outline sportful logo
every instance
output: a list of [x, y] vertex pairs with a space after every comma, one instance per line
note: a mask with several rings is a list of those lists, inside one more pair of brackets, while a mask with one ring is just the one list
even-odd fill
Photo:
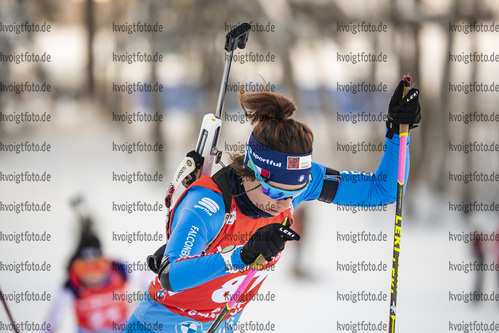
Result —
[[251, 153], [254, 159], [258, 160], [272, 166], [277, 167], [281, 167], [282, 163], [280, 162], [276, 162], [273, 160], [267, 159], [262, 157], [257, 154], [252, 150], [251, 149]]
[[207, 197], [203, 197], [202, 199], [198, 201], [198, 205], [194, 205], [195, 208], [199, 208], [202, 209], [210, 216], [215, 213], [220, 209], [219, 205], [213, 200]]

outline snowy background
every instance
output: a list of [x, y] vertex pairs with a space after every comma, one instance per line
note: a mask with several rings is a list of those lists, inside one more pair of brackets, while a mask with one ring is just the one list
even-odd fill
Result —
[[[340, 152], [336, 145], [366, 141], [377, 144], [384, 140], [384, 122], [339, 122], [337, 115], [385, 112], [391, 95], [401, 75], [410, 72], [422, 94], [423, 123], [411, 134], [411, 171], [404, 203], [396, 329], [400, 332], [451, 332], [450, 324], [499, 322], [499, 301], [475, 303], [449, 300], [449, 293], [461, 294], [475, 291], [476, 272], [449, 271], [449, 264], [468, 263], [475, 260], [471, 243], [449, 241], [449, 233], [458, 234], [479, 230], [487, 234], [499, 231], [497, 212], [467, 213], [449, 211], [449, 203], [473, 202], [498, 203], [498, 182], [449, 182], [449, 172], [458, 174], [475, 170], [489, 174], [498, 170], [498, 152], [449, 152], [448, 143], [474, 142], [498, 143], [497, 122], [450, 123], [447, 115], [478, 111], [488, 115], [497, 112], [498, 93], [448, 93], [448, 82], [494, 82], [499, 72], [499, 63], [449, 63], [447, 55], [465, 52], [498, 53], [498, 33], [449, 33], [449, 25], [476, 22], [499, 24], [499, 6], [493, 1], [364, 1], [275, 1], [271, 2], [214, 1], [209, 5], [195, 2], [117, 1], [1, 1], [0, 20], [2, 24], [27, 21], [52, 24], [52, 33], [18, 34], [0, 31], [0, 53], [27, 52], [52, 55], [51, 63], [0, 63], [1, 82], [49, 82], [54, 88], [50, 94], [0, 92], [0, 112], [7, 115], [26, 111], [53, 116], [50, 123], [20, 123], [0, 121], [0, 143], [24, 142], [49, 143], [53, 149], [47, 153], [16, 153], [0, 151], [0, 172], [7, 174], [24, 172], [50, 173], [53, 179], [48, 183], [0, 181], [0, 202], [8, 203], [29, 201], [52, 204], [51, 212], [20, 213], [0, 211], [0, 231], [7, 234], [29, 231], [52, 234], [51, 242], [22, 242], [0, 241], [0, 263], [8, 264], [26, 261], [51, 263], [51, 272], [13, 272], [0, 269], [0, 285], [3, 293], [48, 292], [54, 299], [65, 278], [65, 266], [77, 243], [78, 221], [68, 202], [77, 195], [83, 195], [107, 255], [131, 263], [142, 261], [162, 243], [112, 241], [112, 232], [164, 232], [164, 212], [128, 213], [112, 211], [112, 202], [162, 202], [168, 182], [185, 153], [194, 148], [203, 114], [214, 110], [224, 63], [222, 48], [226, 25], [247, 22], [275, 25], [275, 32], [251, 33], [246, 51], [276, 54], [275, 63], [232, 63], [231, 83], [260, 82], [260, 76], [296, 99], [299, 109], [295, 116], [309, 124], [315, 135], [314, 160], [339, 170], [374, 171], [382, 152]], [[274, 301], [255, 301], [249, 305], [240, 322], [274, 323], [275, 332], [340, 332], [342, 325], [361, 322], [388, 323], [394, 216], [394, 204], [384, 212], [345, 212], [318, 202], [304, 204], [307, 222], [300, 245], [302, 253], [298, 260], [298, 244], [289, 244], [275, 272], [269, 276], [259, 293], [275, 295]], [[8, 302], [15, 321], [43, 323], [50, 309], [51, 302]], [[113, 94], [111, 82], [161, 82], [165, 87], [165, 94]], [[224, 120], [220, 148], [243, 144], [251, 128], [250, 123]], [[112, 22], [160, 22], [166, 27], [164, 34], [120, 34], [112, 31]], [[112, 152], [112, 142], [161, 142], [165, 148], [161, 154]], [[158, 64], [112, 62], [112, 52], [160, 52], [165, 60]], [[386, 93], [338, 93], [336, 83], [363, 82], [383, 82], [389, 86]], [[338, 32], [337, 23], [364, 22], [387, 23], [388, 33], [380, 34]], [[159, 123], [113, 123], [112, 114], [142, 112], [154, 114], [158, 109], [165, 118]], [[387, 63], [338, 63], [337, 53], [364, 52], [387, 54]], [[163, 174], [163, 182], [124, 183], [112, 181], [112, 174], [139, 171]], [[340, 272], [337, 265], [361, 261], [387, 264], [385, 272]], [[385, 233], [387, 242], [339, 242], [337, 235], [361, 232]], [[387, 301], [340, 301], [338, 294], [364, 292], [387, 294]], [[499, 272], [484, 272], [483, 293], [499, 293]], [[499, 242], [482, 243], [486, 264], [499, 263]], [[241, 115], [235, 93], [227, 93], [226, 115]], [[60, 332], [76, 332], [72, 310], [68, 308]], [[93, 60], [92, 75], [87, 74], [89, 44]], [[130, 284], [130, 291], [144, 290], [145, 284]], [[1, 309], [0, 322], [8, 324], [7, 314]], [[295, 275], [296, 266], [306, 275]], [[88, 7], [93, 14], [85, 17]], [[351, 326], [343, 331], [355, 332]]]

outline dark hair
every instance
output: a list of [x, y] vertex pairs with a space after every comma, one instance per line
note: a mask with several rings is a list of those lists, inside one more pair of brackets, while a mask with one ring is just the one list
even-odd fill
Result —
[[78, 245], [68, 263], [67, 268], [69, 270], [75, 260], [81, 258], [86, 259], [90, 259], [89, 256], [92, 258], [95, 257], [102, 256], [102, 252], [101, 243], [99, 239], [95, 233], [90, 229], [84, 229], [81, 233]]
[[[251, 119], [251, 124], [254, 125], [253, 134], [256, 139], [262, 144], [274, 150], [285, 153], [296, 154], [304, 154], [308, 153], [312, 150], [313, 138], [313, 134], [310, 128], [302, 122], [291, 118], [296, 109], [296, 105], [291, 98], [279, 93], [267, 91], [249, 93], [240, 88], [238, 98], [241, 106], [247, 118]], [[244, 157], [238, 154], [231, 155], [232, 161], [231, 166], [240, 176], [254, 177], [252, 172], [243, 168]]]

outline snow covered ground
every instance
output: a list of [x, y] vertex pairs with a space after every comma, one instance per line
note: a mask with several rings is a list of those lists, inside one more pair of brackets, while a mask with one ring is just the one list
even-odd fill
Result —
[[[162, 124], [168, 129], [167, 142], [173, 138], [178, 147], [168, 144], [168, 171], [154, 170], [151, 153], [112, 152], [112, 142], [152, 141], [147, 124], [124, 125], [122, 129], [108, 117], [89, 112], [90, 106], [58, 103], [51, 123], [22, 128], [18, 125], [9, 124], [12, 135], [3, 142], [46, 142], [52, 144], [52, 151], [47, 153], [0, 153], [0, 172], [9, 173], [24, 171], [47, 172], [53, 176], [49, 183], [25, 183], [2, 182], [0, 202], [7, 203], [29, 201], [52, 204], [51, 212], [1, 212], [2, 232], [6, 234], [28, 231], [52, 234], [50, 242], [0, 242], [0, 263], [7, 264], [28, 261], [51, 264], [50, 272], [15, 272], [0, 270], [0, 285], [4, 293], [27, 292], [47, 292], [54, 298], [64, 278], [64, 266], [76, 244], [77, 221], [69, 206], [69, 199], [78, 193], [83, 195], [95, 220], [107, 254], [131, 263], [143, 260], [162, 243], [113, 241], [112, 232], [146, 231], [152, 234], [164, 231], [164, 212], [129, 213], [113, 211], [112, 201], [121, 203], [141, 200], [149, 203], [162, 202], [167, 183], [182, 155], [195, 139], [184, 134], [183, 124], [189, 124], [190, 119], [178, 113], [169, 115]], [[308, 227], [301, 241], [304, 261], [301, 267], [310, 275], [306, 278], [296, 278], [293, 274], [297, 244], [289, 244], [280, 263], [262, 287], [260, 295], [272, 295], [272, 301], [255, 301], [248, 306], [241, 320], [240, 332], [259, 331], [258, 323], [277, 332], [353, 332], [378, 331], [379, 325], [388, 325], [394, 214], [395, 205], [391, 205], [383, 212], [346, 212], [321, 203], [308, 203]], [[410, 184], [405, 198], [418, 197], [417, 212], [403, 218], [396, 331], [408, 333], [414, 332], [479, 331], [479, 324], [498, 324], [499, 301], [488, 301], [477, 304], [450, 300], [450, 293], [460, 295], [474, 290], [475, 272], [450, 271], [450, 265], [473, 262], [471, 243], [449, 241], [449, 232], [457, 234], [470, 231], [459, 215], [448, 211], [447, 203], [451, 199], [427, 191], [422, 184]], [[16, 321], [43, 323], [50, 307], [50, 302], [10, 302], [9, 306]], [[112, 173], [139, 170], [164, 173], [165, 180], [160, 183], [136, 183], [112, 182]], [[384, 241], [356, 242], [340, 240], [363, 231], [384, 237]], [[498, 292], [499, 272], [485, 272], [484, 293]], [[382, 271], [352, 273], [352, 265], [359, 263], [386, 266]], [[69, 309], [60, 332], [75, 332], [73, 312]], [[353, 302], [352, 297], [359, 294], [382, 295], [383, 300]], [[487, 244], [486, 263], [498, 262], [491, 254], [492, 244]], [[8, 320], [3, 309], [0, 313], [0, 322], [7, 324]], [[491, 219], [487, 233], [495, 230], [495, 221]], [[131, 290], [141, 290], [146, 286], [130, 285]], [[361, 165], [352, 165], [352, 170], [364, 170]], [[228, 128], [225, 136], [236, 130]]]

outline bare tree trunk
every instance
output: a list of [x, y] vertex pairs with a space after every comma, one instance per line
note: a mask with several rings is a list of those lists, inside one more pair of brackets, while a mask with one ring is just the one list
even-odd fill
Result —
[[[162, 96], [163, 96], [161, 92], [157, 92], [155, 93], [151, 93], [152, 103], [152, 109], [153, 113], [162, 114], [163, 109], [162, 104]], [[164, 138], [161, 124], [163, 123], [158, 121], [154, 123], [154, 131], [153, 129], [154, 140], [160, 143], [166, 148], [165, 145]], [[164, 149], [164, 152], [156, 152], [156, 166], [159, 170], [163, 170], [165, 167], [165, 158], [164, 154], [168, 151], [168, 149]], [[149, 7], [149, 11], [152, 22], [156, 22], [158, 17], [157, 12], [158, 12], [155, 0], [150, 0]], [[152, 83], [158, 82], [157, 64], [154, 60], [150, 62], [151, 66], [150, 68], [151, 72], [151, 79]], [[151, 51], [153, 55], [156, 52], [157, 48], [156, 46], [158, 42], [156, 36], [157, 35], [153, 33], [148, 35], [150, 36]]]
[[[461, 183], [462, 193], [462, 200], [465, 202], [470, 202], [476, 199], [473, 183], [472, 181], [470, 184]], [[476, 96], [477, 92], [468, 94], [466, 107], [468, 111], [472, 111], [476, 106], [478, 101]], [[473, 154], [464, 154], [464, 165], [463, 167], [465, 172], [470, 172], [473, 168]], [[464, 135], [463, 139], [465, 143], [471, 142], [471, 132], [472, 128], [471, 124], [464, 126]], [[477, 63], [473, 61], [470, 65], [471, 75], [470, 82], [477, 82]], [[476, 1], [473, 4], [473, 15], [476, 18], [471, 18], [471, 22], [476, 21], [479, 16], [478, 7]], [[474, 52], [477, 48], [477, 42], [475, 38], [471, 38], [470, 41], [470, 52]]]
[[[432, 102], [438, 107], [429, 113], [425, 111], [424, 116], [429, 119], [423, 129], [423, 147], [431, 147], [432, 142], [444, 144], [437, 150], [428, 148], [424, 155], [428, 162], [426, 170], [428, 174], [435, 169], [434, 175], [430, 179], [436, 191], [442, 193], [448, 189], [448, 182], [446, 177], [444, 177], [450, 165], [451, 161], [449, 158], [448, 150], [445, 145], [450, 141], [450, 125], [448, 119], [448, 115], [451, 110], [451, 100], [448, 85], [451, 73], [449, 61], [445, 61], [440, 90], [440, 99]], [[447, 41], [446, 56], [452, 51], [455, 43], [455, 36], [449, 33], [445, 25], [443, 25], [443, 29], [447, 31]], [[457, 12], [457, 3], [454, 3], [450, 17], [455, 17]], [[443, 112], [436, 112], [439, 110], [443, 110]]]
[[85, 5], [86, 10], [85, 15], [85, 20], [87, 32], [87, 69], [87, 88], [85, 92], [92, 97], [94, 93], [94, 78], [93, 69], [94, 65], [93, 44], [94, 36], [95, 32], [94, 19], [94, 5], [93, 0], [86, 0]]

